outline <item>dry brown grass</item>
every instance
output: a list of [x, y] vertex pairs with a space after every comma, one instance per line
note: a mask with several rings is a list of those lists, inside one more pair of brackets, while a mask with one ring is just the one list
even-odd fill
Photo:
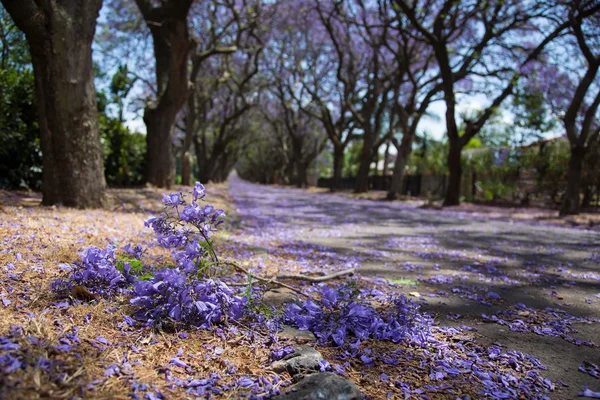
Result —
[[[258, 345], [260, 338], [244, 337], [243, 331], [235, 340], [228, 336], [200, 330], [189, 331], [186, 339], [179, 338], [177, 332], [167, 333], [144, 328], [119, 327], [125, 315], [130, 314], [131, 308], [124, 298], [72, 305], [66, 309], [54, 305], [59, 301], [50, 291], [50, 282], [63, 274], [58, 265], [79, 260], [78, 252], [91, 245], [103, 248], [111, 242], [119, 248], [129, 243], [137, 244], [154, 240], [151, 231], [142, 225], [150, 213], [160, 213], [160, 200], [165, 190], [145, 188], [110, 190], [113, 204], [109, 209], [83, 210], [40, 206], [40, 195], [23, 192], [0, 191], [0, 267], [2, 271], [0, 294], [13, 303], [5, 307], [0, 304], [0, 336], [8, 335], [13, 325], [23, 327], [22, 334], [15, 339], [22, 347], [21, 354], [35, 358], [41, 357], [65, 363], [60, 372], [65, 374], [57, 385], [41, 369], [29, 367], [11, 374], [5, 384], [14, 386], [7, 395], [15, 399], [58, 398], [71, 398], [85, 394], [84, 398], [111, 399], [126, 399], [131, 391], [130, 382], [134, 380], [154, 385], [169, 398], [190, 398], [183, 389], [170, 384], [158, 367], [170, 367], [174, 376], [202, 378], [219, 371], [223, 378], [219, 384], [233, 384], [241, 374], [263, 374], [269, 355], [267, 350]], [[207, 185], [207, 201], [231, 214], [233, 209], [226, 185]], [[76, 328], [81, 343], [72, 350], [81, 357], [51, 349], [64, 333], [71, 333]], [[120, 364], [125, 354], [132, 366], [131, 374], [105, 379], [104, 372], [110, 364]], [[184, 359], [192, 369], [190, 373], [168, 364], [180, 347], [187, 354], [195, 357]], [[159, 247], [152, 247], [146, 255], [149, 259], [163, 257], [168, 261], [169, 253]], [[105, 338], [112, 344], [102, 351], [94, 347], [98, 335]], [[238, 373], [233, 375], [224, 374], [225, 359], [237, 367]], [[220, 347], [225, 350], [220, 357], [208, 357], [211, 347]], [[47, 346], [42, 347], [34, 345], [27, 339], [29, 335], [42, 339]], [[234, 390], [225, 393], [224, 398], [238, 398], [241, 392]], [[131, 352], [131, 345], [139, 348], [141, 353]], [[96, 384], [86, 389], [85, 384], [96, 380]]]

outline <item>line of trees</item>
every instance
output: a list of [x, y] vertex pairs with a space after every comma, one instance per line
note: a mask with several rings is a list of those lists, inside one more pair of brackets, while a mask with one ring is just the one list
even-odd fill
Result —
[[[293, 0], [264, 1], [258, 0], [104, 0], [104, 17], [98, 19], [103, 0], [77, 1], [2, 0], [3, 6], [27, 40], [34, 79], [42, 166], [42, 188], [44, 203], [81, 207], [101, 206], [106, 183], [92, 55], [92, 45], [103, 70], [120, 73], [125, 86], [113, 90], [119, 106], [118, 122], [123, 123], [123, 113], [141, 110], [146, 127], [145, 180], [155, 186], [169, 188], [176, 182], [176, 166], [180, 164], [182, 184], [190, 184], [194, 175], [203, 181], [223, 181], [234, 167], [245, 178], [263, 181], [282, 180], [301, 187], [307, 185], [307, 171], [324, 149], [331, 151], [333, 190], [340, 188], [345, 158], [351, 145], [360, 144], [355, 192], [367, 192], [371, 166], [384, 148], [387, 161], [390, 145], [397, 150], [389, 199], [397, 197], [422, 122], [435, 102], [443, 103], [447, 142], [446, 166], [450, 177], [443, 205], [459, 204], [463, 149], [484, 130], [487, 124], [523, 90], [541, 100], [560, 121], [571, 148], [561, 214], [579, 213], [584, 160], [599, 139], [600, 2], [593, 0]], [[459, 113], [460, 102], [476, 97], [486, 99], [474, 113]], [[3, 27], [2, 50], [7, 53], [10, 46]], [[516, 124], [520, 110], [513, 106]]]

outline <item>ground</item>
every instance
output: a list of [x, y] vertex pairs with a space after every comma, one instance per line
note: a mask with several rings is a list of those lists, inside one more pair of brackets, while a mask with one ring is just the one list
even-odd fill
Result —
[[[442, 200], [430, 201], [422, 198], [405, 196], [401, 196], [400, 200], [404, 206], [459, 212], [492, 219], [528, 222], [534, 224], [538, 224], [579, 228], [600, 231], [600, 213], [597, 208], [583, 210], [580, 214], [561, 217], [557, 208], [535, 206], [516, 206], [507, 204], [497, 205], [486, 203], [474, 203], [464, 202], [457, 206], [442, 208]], [[372, 190], [366, 193], [357, 194], [350, 190], [343, 190], [335, 194], [354, 199], [360, 199], [386, 201], [387, 191]], [[307, 190], [313, 193], [329, 193], [329, 189], [313, 187]]]
[[[576, 345], [559, 337], [533, 333], [534, 326], [553, 326], [554, 321], [568, 319], [560, 310], [576, 317], [592, 317], [573, 324], [575, 338], [600, 344], [600, 327], [596, 319], [600, 318], [600, 232], [583, 229], [572, 229], [543, 223], [539, 219], [520, 222], [509, 220], [510, 216], [495, 213], [492, 218], [486, 218], [485, 207], [479, 207], [476, 214], [466, 205], [458, 213], [456, 209], [447, 211], [420, 209], [417, 203], [388, 202], [352, 198], [348, 196], [286, 188], [264, 187], [238, 183], [232, 186], [232, 193], [244, 212], [239, 215], [242, 224], [267, 238], [256, 252], [266, 255], [282, 249], [300, 251], [305, 262], [317, 269], [345, 266], [356, 266], [361, 276], [382, 277], [400, 284], [399, 292], [417, 295], [425, 310], [433, 314], [439, 325], [466, 325], [476, 329], [479, 342], [489, 344], [498, 342], [509, 348], [537, 356], [548, 368], [545, 375], [554, 381], [561, 381], [566, 385], [551, 398], [572, 399], [584, 385], [600, 390], [600, 380], [577, 370], [583, 361], [600, 364], [600, 351], [597, 346]], [[524, 321], [523, 332], [514, 332], [509, 326], [497, 324], [482, 316], [513, 309], [519, 302], [532, 309], [507, 319], [518, 318]], [[274, 237], [288, 237], [287, 242], [268, 245]], [[490, 291], [500, 295], [497, 300], [485, 296]], [[553, 334], [561, 334], [555, 328]]]
[[[512, 222], [498, 214], [491, 218], [473, 213], [420, 209], [412, 203], [374, 201], [295, 189], [248, 184], [234, 177], [227, 185], [207, 186], [208, 200], [226, 208], [230, 216], [227, 229], [214, 238], [218, 253], [255, 273], [270, 276], [285, 273], [322, 274], [356, 267], [356, 275], [327, 282], [332, 285], [353, 282], [358, 288], [404, 293], [432, 315], [437, 346], [447, 346], [446, 351], [365, 340], [364, 344], [373, 359], [378, 355], [402, 354], [400, 365], [341, 359], [342, 351], [325, 345], [316, 346], [332, 365], [343, 364], [344, 374], [372, 398], [403, 398], [405, 384], [416, 398], [455, 398], [467, 393], [478, 399], [482, 378], [464, 373], [439, 380], [430, 374], [438, 366], [427, 363], [460, 362], [483, 354], [490, 371], [518, 376], [532, 372], [534, 362], [514, 350], [536, 356], [548, 368], [541, 374], [555, 383], [549, 398], [572, 399], [584, 385], [599, 391], [600, 385], [592, 366], [587, 373], [578, 370], [583, 363], [600, 364], [598, 325], [600, 314], [600, 233], [583, 229], [570, 229], [539, 222]], [[37, 365], [0, 377], [12, 398], [71, 397], [87, 386], [86, 398], [127, 398], [130, 392], [151, 398], [152, 392], [170, 398], [189, 398], [198, 388], [197, 378], [218, 397], [238, 398], [257, 386], [266, 391], [287, 384], [289, 376], [268, 371], [272, 349], [294, 343], [290, 339], [268, 336], [243, 322], [234, 329], [163, 331], [123, 323], [131, 308], [126, 298], [111, 298], [92, 303], [61, 301], [49, 289], [51, 280], [64, 275], [65, 266], [79, 259], [78, 252], [88, 246], [139, 244], [148, 245], [148, 262], [168, 264], [168, 254], [156, 245], [150, 231], [142, 226], [149, 213], [159, 213], [162, 191], [154, 189], [112, 190], [113, 206], [107, 210], [84, 211], [39, 206], [39, 195], [0, 191], [0, 293], [0, 348], [5, 352], [11, 344], [1, 339], [11, 335], [11, 326], [18, 326], [24, 336], [44, 338], [46, 345], [27, 349], [50, 360], [66, 361], [69, 367], [58, 366], [59, 380], [43, 375]], [[76, 347], [78, 357], [63, 353], [58, 343]], [[317, 289], [304, 283], [289, 281], [311, 295]], [[243, 285], [245, 276], [231, 276], [230, 281]], [[534, 383], [541, 387], [547, 383], [536, 378]], [[175, 359], [186, 360], [183, 368]], [[78, 343], [70, 339], [75, 331]]]

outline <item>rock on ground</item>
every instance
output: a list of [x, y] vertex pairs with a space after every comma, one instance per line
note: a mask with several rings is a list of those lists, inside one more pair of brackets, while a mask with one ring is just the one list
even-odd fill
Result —
[[356, 385], [331, 373], [315, 373], [307, 376], [296, 384], [290, 387], [286, 393], [275, 397], [275, 399], [282, 400], [358, 400], [362, 399], [362, 394]]
[[320, 371], [320, 362], [323, 361], [323, 357], [320, 352], [313, 348], [308, 346], [296, 346], [294, 352], [286, 356], [281, 360], [274, 362], [271, 367], [276, 372], [282, 372], [287, 371], [291, 376], [302, 374], [316, 372]]

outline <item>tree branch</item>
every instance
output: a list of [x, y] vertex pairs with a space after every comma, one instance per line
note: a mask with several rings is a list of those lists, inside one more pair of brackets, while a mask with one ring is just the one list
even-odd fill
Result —
[[17, 27], [28, 35], [34, 36], [39, 39], [44, 36], [44, 30], [43, 28], [46, 24], [47, 17], [43, 10], [32, 0], [3, 0], [2, 3], [10, 15]]
[[350, 276], [354, 275], [356, 272], [355, 268], [351, 268], [346, 270], [336, 272], [328, 275], [320, 276], [313, 277], [300, 274], [284, 274], [275, 276], [279, 279], [304, 280], [310, 282], [321, 282], [337, 278], [343, 276], [349, 275]]

